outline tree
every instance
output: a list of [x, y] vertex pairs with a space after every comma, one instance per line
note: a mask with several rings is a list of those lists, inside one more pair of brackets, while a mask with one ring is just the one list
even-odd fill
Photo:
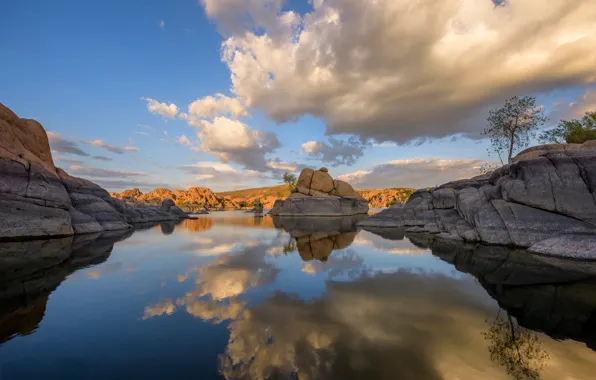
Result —
[[535, 136], [533, 131], [543, 125], [547, 119], [541, 107], [536, 106], [536, 98], [529, 96], [520, 97], [514, 96], [505, 102], [503, 108], [489, 110], [488, 125], [483, 134], [489, 136], [492, 147], [489, 151], [495, 151], [503, 164], [503, 156], [507, 156], [507, 162], [510, 163], [514, 152], [525, 148], [529, 145], [530, 139]]
[[292, 189], [295, 187], [297, 179], [295, 175], [287, 172], [283, 174], [282, 179], [283, 177], [283, 182], [289, 185], [291, 190]]
[[561, 120], [556, 128], [542, 132], [539, 138], [540, 142], [545, 144], [550, 143], [576, 143], [581, 144], [589, 140], [596, 140], [596, 112], [587, 112], [582, 118], [581, 120], [574, 119], [570, 121]]

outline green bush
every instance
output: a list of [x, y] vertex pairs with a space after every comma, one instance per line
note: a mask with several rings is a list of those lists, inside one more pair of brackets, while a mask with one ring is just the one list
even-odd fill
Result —
[[580, 120], [575, 119], [570, 121], [562, 120], [556, 128], [543, 132], [540, 136], [539, 140], [543, 143], [574, 143], [581, 144], [587, 141], [596, 139], [596, 112], [587, 112], [584, 117]]

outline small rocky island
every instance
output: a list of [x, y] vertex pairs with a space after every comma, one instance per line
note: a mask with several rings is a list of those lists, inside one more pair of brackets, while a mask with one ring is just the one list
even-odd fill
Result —
[[525, 248], [534, 253], [578, 259], [596, 260], [596, 145], [593, 140], [582, 144], [556, 144], [537, 146], [521, 152], [511, 163], [485, 175], [447, 183], [436, 188], [416, 190], [404, 206], [390, 208], [358, 224], [365, 229], [380, 230], [402, 229], [411, 233], [429, 233], [441, 238], [465, 242]]
[[63, 237], [75, 234], [81, 234], [130, 229], [132, 224], [183, 219], [188, 216], [176, 206], [171, 199], [165, 199], [159, 207], [131, 207], [121, 200], [112, 198], [108, 192], [93, 182], [72, 176], [54, 165], [47, 135], [43, 127], [34, 120], [20, 118], [9, 109], [0, 103], [0, 240], [21, 240], [25, 239]]
[[368, 201], [361, 196], [354, 190], [350, 184], [340, 180], [334, 180], [326, 168], [315, 170], [307, 168], [302, 171], [297, 181], [294, 191], [287, 199], [276, 201], [272, 209], [268, 214], [276, 216], [350, 216], [354, 215], [367, 214], [369, 210]]

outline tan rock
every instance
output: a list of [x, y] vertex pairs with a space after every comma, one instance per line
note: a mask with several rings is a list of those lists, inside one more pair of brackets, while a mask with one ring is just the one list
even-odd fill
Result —
[[310, 195], [316, 197], [327, 197], [331, 196], [331, 194], [316, 190], [312, 189], [310, 189]]
[[332, 176], [325, 172], [318, 170], [313, 173], [312, 181], [310, 187], [311, 190], [317, 190], [325, 193], [329, 193], [333, 191], [334, 187], [334, 182]]
[[320, 168], [319, 170], [323, 172], [328, 173], [328, 168], [324, 167]]
[[334, 195], [341, 196], [356, 196], [357, 194], [351, 185], [344, 181], [339, 180], [335, 180], [334, 183]]
[[314, 170], [309, 168], [305, 168], [307, 169], [303, 169], [297, 181], [297, 186], [302, 186], [308, 189], [309, 187], [310, 189], [314, 173]]
[[300, 184], [296, 186], [296, 188], [297, 192], [302, 194], [305, 195], [310, 195], [310, 189], [306, 186], [302, 184]]

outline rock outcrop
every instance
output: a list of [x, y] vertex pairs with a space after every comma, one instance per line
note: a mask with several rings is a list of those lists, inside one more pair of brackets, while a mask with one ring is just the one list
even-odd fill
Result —
[[367, 214], [369, 209], [368, 201], [362, 197], [346, 182], [339, 180], [334, 180], [328, 172], [327, 168], [322, 168], [318, 170], [304, 169], [298, 179], [296, 186], [296, 191], [289, 196], [286, 200], [277, 200], [269, 214], [281, 216], [347, 216], [352, 215]]
[[175, 220], [185, 216], [177, 207], [166, 210], [151, 208], [133, 208], [111, 197], [107, 191], [90, 181], [71, 176], [64, 171], [55, 167], [52, 157], [47, 134], [41, 125], [34, 120], [22, 119], [0, 103], [0, 240], [13, 240], [58, 237], [115, 230], [130, 229], [132, 223], [168, 220]]
[[182, 204], [184, 208], [192, 209], [194, 211], [203, 209], [235, 208], [239, 206], [234, 201], [218, 196], [211, 190], [207, 188], [197, 187], [192, 187], [186, 190], [171, 190], [164, 188], [159, 188], [144, 194], [137, 188], [126, 190], [120, 193], [110, 193], [112, 197], [122, 200], [128, 203], [159, 206], [164, 200], [169, 199], [175, 200], [177, 204]]
[[428, 190], [417, 190], [409, 199], [405, 206], [391, 208], [373, 216], [359, 225], [365, 228], [404, 228], [406, 232], [423, 232], [437, 234], [441, 237], [473, 243], [482, 243], [527, 248], [532, 252], [580, 259], [596, 259], [596, 157], [596, 149], [592, 143], [571, 147], [564, 145], [550, 145], [538, 147], [520, 153], [511, 165], [506, 165], [489, 174], [465, 180], [456, 181]]

